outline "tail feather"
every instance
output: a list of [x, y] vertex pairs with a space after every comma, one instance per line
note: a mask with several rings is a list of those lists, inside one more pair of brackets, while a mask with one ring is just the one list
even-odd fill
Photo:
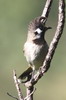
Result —
[[22, 74], [17, 78], [21, 80], [26, 78], [27, 77], [28, 78], [30, 74], [31, 76], [32, 71], [33, 71], [31, 67], [30, 67], [22, 73]]

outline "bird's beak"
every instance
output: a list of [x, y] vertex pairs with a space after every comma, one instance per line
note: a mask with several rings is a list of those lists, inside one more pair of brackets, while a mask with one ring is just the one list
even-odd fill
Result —
[[46, 27], [46, 30], [51, 29], [53, 28], [51, 27]]

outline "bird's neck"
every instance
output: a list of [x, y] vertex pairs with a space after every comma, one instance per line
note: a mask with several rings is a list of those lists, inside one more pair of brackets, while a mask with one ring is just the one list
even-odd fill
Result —
[[33, 42], [34, 43], [38, 45], [41, 45], [45, 43], [46, 42], [45, 39], [34, 39]]
[[31, 43], [36, 43], [34, 44], [40, 45], [46, 42], [44, 37], [46, 36], [42, 35], [41, 38], [34, 38], [34, 35], [33, 37], [34, 34], [30, 34], [30, 32], [27, 36], [27, 41]]

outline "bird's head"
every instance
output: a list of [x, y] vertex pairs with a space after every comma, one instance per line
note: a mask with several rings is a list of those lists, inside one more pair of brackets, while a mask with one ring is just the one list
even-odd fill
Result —
[[37, 40], [44, 39], [44, 35], [47, 30], [50, 29], [51, 29], [51, 27], [47, 27], [45, 26], [46, 20], [46, 18], [44, 17], [38, 17], [36, 18], [32, 21], [29, 23], [28, 30], [28, 39]]

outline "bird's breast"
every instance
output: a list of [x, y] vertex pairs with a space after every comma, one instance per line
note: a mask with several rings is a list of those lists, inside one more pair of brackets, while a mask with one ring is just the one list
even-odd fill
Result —
[[33, 43], [29, 42], [26, 42], [24, 45], [24, 54], [28, 63], [30, 63], [36, 67], [37, 65], [37, 68], [40, 67], [43, 62], [44, 59], [47, 53], [48, 49], [48, 45], [47, 44], [37, 45], [36, 44], [32, 42]]

